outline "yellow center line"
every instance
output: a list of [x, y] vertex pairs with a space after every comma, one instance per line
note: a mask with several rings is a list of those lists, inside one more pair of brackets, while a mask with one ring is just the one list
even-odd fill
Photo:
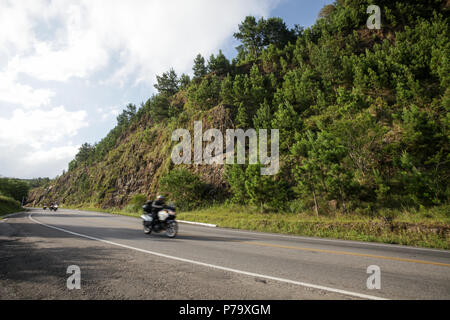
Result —
[[315, 252], [328, 253], [342, 255], [358, 256], [363, 257], [367, 257], [388, 260], [416, 263], [432, 265], [450, 267], [450, 264], [428, 261], [411, 259], [395, 257], [382, 256], [370, 254], [365, 254], [352, 252], [340, 251], [329, 250], [323, 249], [318, 249], [298, 247], [282, 245], [273, 244], [258, 242], [251, 242], [247, 241], [242, 243], [253, 245], [269, 247], [291, 249], [304, 251]]

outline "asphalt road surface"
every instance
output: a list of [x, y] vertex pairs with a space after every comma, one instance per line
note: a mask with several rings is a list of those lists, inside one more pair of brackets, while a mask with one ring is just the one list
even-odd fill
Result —
[[[95, 212], [60, 210], [55, 213], [32, 208], [29, 212], [20, 213], [4, 218], [0, 223], [0, 299], [379, 299], [450, 299], [450, 251], [425, 249], [391, 245], [279, 235], [191, 225], [180, 223], [178, 236], [171, 240], [163, 234], [144, 235], [140, 219]], [[79, 266], [81, 273], [81, 289], [67, 289], [67, 279], [73, 275], [66, 270], [73, 265]], [[367, 272], [369, 266], [378, 266], [381, 289], [368, 289], [367, 280], [377, 274]]]

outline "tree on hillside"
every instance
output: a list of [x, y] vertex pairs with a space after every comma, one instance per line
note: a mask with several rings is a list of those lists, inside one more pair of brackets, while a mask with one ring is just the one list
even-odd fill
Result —
[[136, 105], [129, 103], [126, 107], [117, 117], [117, 123], [118, 127], [127, 127], [130, 122], [136, 115], [137, 111], [137, 109]]
[[91, 156], [95, 150], [95, 147], [90, 144], [86, 142], [87, 143], [82, 144], [80, 148], [79, 147], [79, 152], [76, 154], [75, 159], [78, 163], [87, 161]]
[[188, 74], [183, 73], [180, 77], [179, 82], [180, 89], [185, 89], [190, 84], [191, 80]]
[[129, 120], [130, 120], [136, 115], [137, 109], [136, 105], [129, 103], [126, 107], [125, 111], [127, 115]]
[[216, 75], [211, 75], [213, 76], [208, 76], [202, 79], [201, 82], [190, 87], [188, 91], [189, 104], [196, 110], [207, 110], [215, 106], [219, 103], [221, 86], [220, 88], [220, 81]]
[[205, 60], [202, 56], [201, 54], [198, 54], [194, 60], [193, 73], [194, 71], [194, 79], [199, 79], [207, 74], [207, 68], [205, 64]]
[[18, 201], [22, 201], [22, 198], [27, 196], [30, 188], [29, 184], [27, 182], [16, 179], [4, 178], [0, 178], [0, 195], [4, 195], [5, 196], [10, 197]]
[[271, 44], [278, 48], [282, 48], [290, 42], [295, 42], [296, 38], [295, 35], [295, 31], [288, 29], [284, 21], [280, 18], [273, 17], [266, 20], [265, 21], [262, 17], [259, 23], [261, 26], [263, 37], [263, 44], [265, 47]]
[[220, 97], [223, 103], [226, 104], [231, 105], [235, 102], [234, 101], [233, 80], [229, 73], [222, 81], [221, 84]]
[[331, 4], [327, 5], [326, 5], [319, 11], [318, 18], [323, 18], [327, 19], [336, 8], [335, 5]]
[[245, 187], [245, 169], [243, 165], [237, 164], [227, 165], [224, 176], [230, 186], [231, 196], [230, 202], [244, 204], [247, 199], [247, 195]]
[[260, 107], [257, 111], [253, 119], [253, 123], [255, 128], [258, 129], [271, 129], [272, 127], [271, 120], [272, 122], [273, 113], [271, 109], [272, 109], [267, 100], [263, 100], [265, 101], [260, 105]]
[[213, 53], [211, 56], [208, 62], [208, 67], [209, 72], [213, 72], [217, 74], [218, 75], [226, 75], [230, 70], [230, 63], [229, 61], [222, 52], [223, 51], [219, 50], [219, 53], [216, 58]]
[[151, 116], [155, 121], [161, 121], [169, 117], [169, 114], [170, 102], [167, 96], [163, 95], [159, 94], [161, 95], [155, 95], [150, 98], [148, 102]]
[[282, 209], [283, 203], [286, 199], [287, 195], [283, 183], [275, 179], [275, 176], [263, 175], [262, 176], [260, 171], [262, 166], [259, 162], [258, 164], [249, 164], [245, 172], [245, 186], [246, 194], [249, 200], [249, 203], [259, 207], [262, 213], [266, 204], [278, 210]]
[[249, 128], [250, 125], [248, 108], [245, 107], [244, 103], [240, 103], [237, 113], [235, 121], [237, 129], [238, 128]]
[[199, 176], [183, 168], [179, 168], [171, 171], [162, 177], [160, 181], [160, 191], [167, 194], [169, 199], [175, 202], [176, 206], [183, 210], [187, 209], [188, 210], [198, 206], [203, 200], [206, 189], [206, 185], [199, 177]]
[[175, 94], [179, 89], [179, 81], [177, 77], [177, 75], [173, 69], [170, 69], [170, 71], [164, 73], [160, 76], [156, 75], [157, 81], [157, 82], [154, 86], [158, 91], [159, 93], [168, 95], [170, 96]]
[[280, 150], [285, 151], [289, 150], [295, 142], [295, 133], [300, 131], [302, 123], [301, 119], [298, 114], [294, 110], [292, 105], [288, 103], [278, 105], [277, 111], [274, 113], [271, 127], [280, 130]]
[[234, 33], [234, 37], [242, 42], [243, 46], [238, 48], [239, 51], [248, 51], [250, 54], [255, 55], [259, 54], [263, 48], [271, 44], [279, 48], [281, 48], [286, 45], [289, 41], [294, 42], [295, 40], [295, 31], [288, 29], [282, 18], [270, 18], [266, 20], [263, 18], [257, 21], [255, 17], [251, 16], [247, 16], [243, 22], [239, 26], [239, 32]]
[[247, 49], [251, 54], [256, 54], [260, 52], [263, 46], [262, 34], [255, 17], [251, 16], [247, 16], [243, 22], [238, 26], [240, 32], [234, 33], [234, 37], [242, 42], [244, 48], [240, 48], [239, 51], [242, 51], [242, 49]]

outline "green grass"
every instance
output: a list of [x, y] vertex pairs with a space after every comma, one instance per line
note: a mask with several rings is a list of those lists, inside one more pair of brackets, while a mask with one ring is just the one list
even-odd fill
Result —
[[9, 197], [4, 196], [0, 195], [0, 216], [1, 216], [12, 213], [23, 211], [23, 210], [19, 202]]
[[[221, 227], [276, 233], [328, 238], [387, 243], [433, 248], [450, 249], [450, 206], [443, 206], [430, 209], [412, 210], [383, 210], [374, 217], [355, 215], [345, 215], [323, 216], [317, 217], [309, 213], [303, 214], [281, 213], [258, 213], [258, 209], [246, 206], [221, 205], [213, 207], [189, 212], [182, 212], [177, 217], [182, 220], [193, 221], [216, 224]], [[385, 217], [392, 217], [391, 222]]]
[[[327, 238], [386, 243], [422, 247], [446, 249], [450, 249], [450, 206], [446, 205], [429, 209], [411, 210], [382, 210], [375, 217], [370, 217], [361, 215], [341, 214], [317, 217], [311, 213], [296, 214], [288, 213], [259, 213], [258, 209], [250, 206], [228, 205], [216, 205], [209, 208], [186, 212], [179, 212], [177, 218], [182, 220], [216, 224], [221, 227], [275, 233]], [[123, 209], [116, 208], [106, 209], [99, 209], [92, 205], [80, 205], [78, 206], [64, 206], [68, 208], [90, 211], [97, 211], [134, 217], [138, 217], [143, 213], [127, 211], [128, 206]], [[393, 218], [390, 222], [387, 217]]]

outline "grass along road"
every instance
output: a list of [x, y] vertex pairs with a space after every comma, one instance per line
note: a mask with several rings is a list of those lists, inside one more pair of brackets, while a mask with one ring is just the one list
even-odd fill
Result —
[[15, 200], [9, 197], [4, 196], [0, 195], [0, 217], [4, 216], [5, 215], [18, 212], [23, 211], [23, 209], [18, 201]]

